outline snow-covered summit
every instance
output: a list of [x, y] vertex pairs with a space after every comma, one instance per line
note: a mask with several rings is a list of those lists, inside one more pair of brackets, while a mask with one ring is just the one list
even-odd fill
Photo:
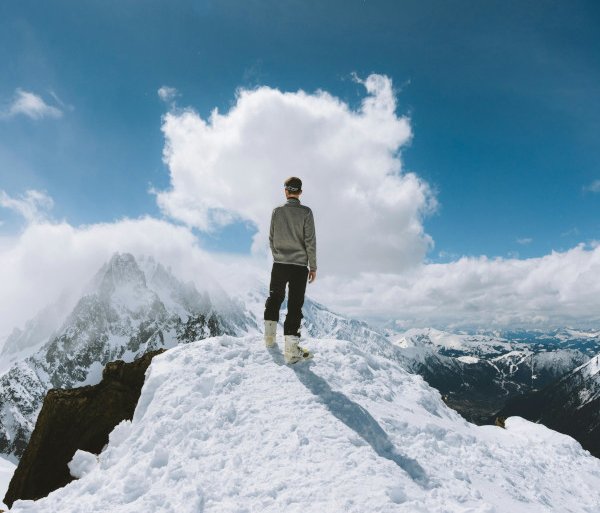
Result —
[[507, 419], [506, 428], [471, 425], [442, 402], [440, 395], [419, 377], [404, 370], [401, 364], [375, 351], [363, 351], [358, 343], [329, 339], [314, 340], [311, 348], [317, 353], [313, 361], [287, 367], [278, 348], [267, 352], [259, 336], [219, 336], [169, 349], [152, 360], [132, 421], [124, 421], [111, 432], [110, 440], [96, 462], [93, 456], [78, 453], [70, 468], [83, 477], [37, 501], [16, 501], [11, 512], [85, 512], [137, 513], [141, 511], [189, 513], [240, 512], [457, 512], [600, 512], [600, 460], [592, 457], [573, 439], [517, 417]]
[[[245, 300], [229, 296], [216, 283], [203, 284], [185, 283], [154, 258], [116, 252], [98, 271], [85, 288], [85, 294], [76, 301], [59, 325], [54, 323], [51, 330], [44, 323], [45, 316], [37, 316], [26, 331], [16, 331], [0, 365], [0, 452], [17, 462], [27, 443], [45, 394], [49, 388], [63, 388], [98, 383], [103, 367], [108, 361], [119, 359], [130, 361], [146, 351], [222, 334], [256, 334], [260, 332], [267, 289], [259, 286]], [[303, 332], [310, 336], [348, 339], [377, 347], [390, 346], [383, 335], [371, 329], [363, 322], [345, 318], [306, 298]]]
[[98, 272], [95, 279], [98, 292], [105, 297], [109, 297], [116, 292], [124, 289], [137, 290], [146, 288], [146, 280], [144, 274], [138, 265], [134, 256], [128, 253], [116, 253], [112, 256], [108, 262], [104, 264]]

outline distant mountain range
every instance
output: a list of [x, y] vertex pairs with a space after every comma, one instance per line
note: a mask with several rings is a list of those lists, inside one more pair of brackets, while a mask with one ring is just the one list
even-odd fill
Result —
[[489, 423], [492, 415], [499, 410], [512, 398], [544, 388], [600, 353], [600, 332], [580, 331], [572, 329], [546, 331], [532, 331], [482, 332], [471, 334], [457, 334], [430, 329], [414, 329], [399, 333], [388, 330], [387, 335], [392, 342], [402, 348], [412, 371], [422, 375], [427, 382], [441, 392], [446, 403], [458, 411], [470, 421], [481, 424]]

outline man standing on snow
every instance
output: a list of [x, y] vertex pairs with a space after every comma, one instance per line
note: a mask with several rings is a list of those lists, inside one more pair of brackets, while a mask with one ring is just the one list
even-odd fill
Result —
[[265, 328], [265, 343], [267, 347], [273, 347], [276, 339], [276, 330], [281, 305], [285, 297], [285, 286], [289, 283], [288, 309], [284, 325], [285, 346], [284, 355], [287, 364], [311, 358], [314, 354], [298, 345], [300, 337], [300, 325], [302, 317], [302, 309], [307, 280], [311, 284], [316, 278], [316, 239], [313, 215], [310, 208], [300, 203], [299, 197], [302, 192], [302, 181], [296, 177], [290, 177], [284, 183], [284, 191], [287, 201], [273, 210], [271, 219], [269, 239], [273, 260], [269, 290], [270, 295], [266, 301], [264, 314]]

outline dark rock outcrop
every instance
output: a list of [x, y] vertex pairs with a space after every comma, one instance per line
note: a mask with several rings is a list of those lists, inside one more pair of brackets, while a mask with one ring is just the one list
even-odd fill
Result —
[[132, 419], [145, 378], [145, 372], [154, 356], [163, 352], [163, 348], [147, 353], [130, 363], [119, 360], [108, 363], [103, 370], [102, 381], [96, 385], [91, 385], [70, 389], [50, 389], [46, 395], [34, 429], [28, 444], [11, 480], [4, 502], [10, 507], [18, 499], [38, 499], [46, 496], [52, 491], [64, 486], [74, 479], [69, 473], [68, 464], [78, 448], [98, 455], [108, 442], [108, 435], [118, 423], [125, 419]]

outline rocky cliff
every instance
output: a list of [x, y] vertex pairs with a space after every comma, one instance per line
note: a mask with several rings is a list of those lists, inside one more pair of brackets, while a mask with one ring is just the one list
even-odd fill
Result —
[[154, 356], [165, 350], [159, 349], [147, 353], [130, 363], [119, 360], [107, 364], [103, 371], [102, 380], [99, 384], [70, 389], [50, 389], [46, 395], [31, 437], [13, 476], [3, 501], [10, 507], [16, 499], [38, 499], [74, 480], [67, 465], [78, 448], [98, 455], [108, 442], [108, 435], [121, 420], [132, 418], [144, 381], [145, 372]]

